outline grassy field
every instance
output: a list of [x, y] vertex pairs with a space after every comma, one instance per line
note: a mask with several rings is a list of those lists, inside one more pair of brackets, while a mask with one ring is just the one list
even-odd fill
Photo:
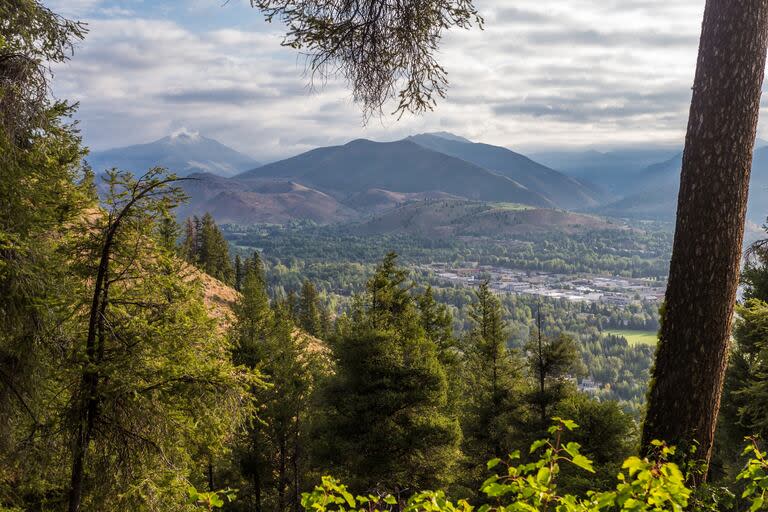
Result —
[[637, 345], [641, 344], [650, 345], [655, 345], [657, 342], [657, 331], [628, 330], [609, 330], [604, 333], [625, 337], [630, 345]]

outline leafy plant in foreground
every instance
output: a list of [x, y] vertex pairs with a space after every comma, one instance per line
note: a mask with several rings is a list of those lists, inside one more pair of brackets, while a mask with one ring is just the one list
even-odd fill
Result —
[[[550, 437], [532, 443], [530, 453], [539, 453], [538, 461], [516, 465], [512, 463], [520, 458], [520, 453], [513, 453], [507, 461], [492, 459], [487, 465], [489, 470], [505, 464], [508, 470], [493, 475], [484, 482], [481, 490], [490, 502], [477, 508], [466, 500], [450, 501], [443, 491], [422, 491], [405, 499], [389, 495], [352, 496], [345, 485], [327, 475], [312, 492], [303, 494], [302, 505], [305, 510], [316, 512], [376, 512], [380, 511], [417, 512], [495, 512], [540, 511], [573, 512], [626, 511], [641, 512], [684, 511], [689, 505], [691, 490], [686, 486], [684, 474], [677, 465], [669, 460], [676, 450], [659, 441], [653, 442], [654, 450], [651, 458], [629, 457], [624, 461], [615, 489], [607, 492], [588, 492], [585, 497], [558, 494], [557, 480], [562, 464], [572, 465], [590, 473], [594, 472], [592, 462], [580, 452], [580, 444], [565, 441], [564, 436], [578, 426], [572, 421], [555, 418], [556, 424], [549, 429]], [[764, 490], [768, 487], [768, 462], [765, 455], [753, 445], [748, 450], [755, 456], [740, 477], [750, 481], [745, 497], [751, 497], [752, 512], [761, 508]]]

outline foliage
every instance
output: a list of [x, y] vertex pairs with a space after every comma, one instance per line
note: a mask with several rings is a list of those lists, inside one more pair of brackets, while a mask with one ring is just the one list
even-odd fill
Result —
[[64, 104], [52, 105], [49, 96], [51, 74], [49, 66], [53, 63], [61, 63], [68, 59], [77, 41], [83, 38], [86, 32], [84, 24], [66, 19], [56, 14], [36, 0], [6, 0], [0, 6], [0, 71], [0, 131], [15, 142], [25, 141], [35, 129], [47, 126], [52, 119], [50, 112], [52, 108], [66, 108]]
[[201, 218], [195, 217], [187, 219], [181, 249], [181, 253], [189, 262], [198, 266], [209, 275], [228, 284], [234, 284], [235, 274], [229, 254], [229, 246], [211, 214], [207, 213]]
[[750, 443], [744, 450], [743, 455], [751, 456], [743, 470], [738, 474], [737, 479], [747, 481], [746, 487], [741, 497], [750, 499], [751, 503], [750, 511], [753, 512], [763, 509], [768, 493], [768, 463], [767, 454], [759, 449], [756, 438], [749, 438]]
[[532, 334], [525, 346], [525, 350], [528, 368], [532, 377], [533, 385], [528, 394], [528, 400], [539, 415], [539, 429], [545, 428], [552, 409], [566, 394], [569, 383], [568, 379], [578, 375], [581, 370], [580, 364], [579, 350], [574, 339], [562, 333], [555, 337], [543, 336], [539, 326], [536, 333]]
[[187, 491], [189, 503], [199, 508], [203, 508], [210, 511], [214, 509], [223, 508], [227, 502], [233, 502], [236, 498], [236, 490], [228, 489], [217, 491], [199, 492], [194, 486], [190, 486]]
[[469, 28], [473, 23], [481, 25], [482, 20], [470, 0], [432, 0], [417, 4], [406, 2], [349, 2], [333, 0], [251, 0], [251, 4], [265, 13], [268, 22], [276, 18], [285, 22], [289, 29], [282, 44], [306, 53], [310, 72], [325, 77], [328, 72], [341, 75], [351, 85], [355, 101], [361, 104], [366, 114], [378, 113], [389, 99], [396, 98], [398, 102], [397, 112], [421, 112], [432, 109], [438, 97], [444, 97], [447, 84], [446, 70], [437, 63], [435, 55], [444, 31], [452, 27]]
[[239, 300], [235, 307], [236, 319], [232, 329], [234, 360], [261, 372], [269, 386], [252, 388], [251, 393], [255, 402], [259, 404], [257, 415], [237, 442], [237, 454], [244, 483], [241, 499], [243, 505], [258, 510], [266, 509], [279, 510], [295, 509], [308, 465], [308, 434], [314, 405], [312, 399], [316, 383], [325, 372], [327, 364], [322, 353], [310, 350], [306, 336], [297, 334], [289, 313], [284, 304], [270, 303], [265, 287], [260, 262], [257, 256], [242, 263], [245, 270]]
[[462, 426], [464, 434], [464, 451], [467, 456], [468, 486], [475, 488], [481, 477], [479, 471], [483, 461], [493, 457], [499, 457], [513, 450], [516, 434], [515, 427], [524, 413], [520, 396], [522, 392], [522, 373], [523, 363], [519, 353], [510, 349], [507, 344], [508, 338], [507, 328], [502, 318], [503, 314], [500, 302], [490, 290], [486, 281], [476, 290], [476, 300], [469, 313], [474, 323], [463, 344], [464, 358], [465, 398], [463, 404]]
[[[582, 454], [580, 444], [564, 441], [564, 434], [578, 427], [573, 421], [556, 419], [556, 424], [548, 430], [552, 437], [534, 442], [529, 451], [540, 455], [535, 462], [514, 465], [520, 454], [514, 452], [505, 463], [498, 457], [489, 461], [486, 467], [495, 471], [499, 466], [506, 469], [492, 475], [482, 484], [482, 491], [489, 502], [476, 509], [480, 512], [531, 511], [555, 510], [561, 512], [632, 511], [683, 511], [688, 504], [691, 491], [685, 486], [684, 477], [678, 466], [667, 460], [675, 450], [656, 441], [653, 459], [629, 457], [623, 464], [614, 490], [599, 492], [591, 491], [584, 497], [559, 493], [557, 483], [562, 467], [573, 466], [589, 473], [594, 472], [592, 462]], [[398, 510], [410, 512], [473, 512], [475, 508], [468, 500], [450, 501], [442, 491], [422, 491], [411, 496], [406, 500], [390, 494], [380, 495], [353, 496], [346, 487], [333, 478], [325, 477], [313, 491], [303, 495], [302, 504], [305, 509], [318, 512], [343, 511], [368, 511]]]
[[323, 390], [326, 413], [325, 421], [319, 425], [319, 435], [324, 439], [316, 456], [351, 479], [357, 489], [375, 488], [405, 491], [448, 482], [453, 477], [453, 468], [457, 458], [460, 433], [457, 420], [449, 415], [447, 396], [448, 387], [444, 368], [440, 362], [435, 342], [428, 338], [421, 326], [419, 316], [407, 283], [405, 271], [397, 266], [395, 255], [389, 255], [378, 267], [352, 314], [352, 321], [332, 343], [336, 363], [335, 372]]

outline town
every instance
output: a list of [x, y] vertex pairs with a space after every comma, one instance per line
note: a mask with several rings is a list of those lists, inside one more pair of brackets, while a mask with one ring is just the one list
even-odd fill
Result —
[[614, 276], [587, 274], [558, 274], [539, 271], [520, 270], [473, 264], [456, 267], [443, 263], [432, 263], [420, 266], [422, 270], [433, 273], [436, 277], [450, 283], [459, 283], [471, 286], [476, 285], [487, 280], [492, 288], [497, 291], [518, 294], [536, 295], [545, 297], [575, 301], [598, 302], [622, 306], [635, 302], [660, 302], [663, 298], [667, 280], [630, 278]]

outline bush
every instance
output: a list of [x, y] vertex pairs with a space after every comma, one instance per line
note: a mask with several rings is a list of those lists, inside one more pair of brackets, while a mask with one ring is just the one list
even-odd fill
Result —
[[[625, 459], [614, 490], [602, 492], [590, 491], [584, 496], [558, 493], [557, 481], [562, 465], [571, 465], [589, 473], [594, 473], [592, 462], [580, 452], [579, 443], [564, 441], [564, 435], [578, 427], [573, 421], [555, 418], [556, 424], [549, 429], [550, 438], [537, 441], [531, 445], [530, 453], [540, 453], [537, 462], [515, 465], [520, 453], [513, 453], [506, 462], [496, 458], [488, 462], [488, 469], [495, 471], [482, 485], [481, 489], [488, 502], [477, 508], [464, 499], [453, 502], [441, 491], [425, 491], [416, 493], [408, 497], [388, 495], [353, 496], [342, 483], [329, 476], [323, 477], [321, 484], [302, 496], [302, 508], [312, 512], [495, 512], [535, 512], [540, 511], [573, 512], [623, 511], [642, 512], [681, 512], [689, 507], [693, 491], [686, 486], [686, 478], [678, 465], [670, 461], [676, 449], [658, 441], [653, 442], [653, 454], [650, 458], [630, 457]], [[757, 443], [753, 440], [745, 450], [752, 458], [738, 478], [747, 482], [743, 497], [752, 512], [762, 509], [768, 488], [768, 455], [758, 449]]]

